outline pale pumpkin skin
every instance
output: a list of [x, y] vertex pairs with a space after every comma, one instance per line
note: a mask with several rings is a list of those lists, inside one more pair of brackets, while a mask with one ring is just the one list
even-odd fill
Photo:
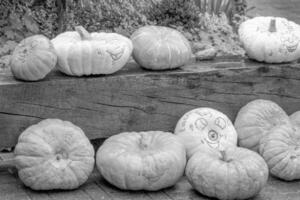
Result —
[[256, 17], [243, 22], [240, 26], [238, 31], [239, 37], [249, 57], [258, 61], [270, 63], [275, 63], [290, 62], [296, 60], [300, 58], [300, 26], [297, 24], [284, 18], [274, 17]]
[[70, 122], [57, 119], [47, 119], [27, 128], [19, 137], [18, 142], [15, 148], [15, 164], [18, 170], [19, 177], [25, 185], [35, 190], [69, 189], [75, 189], [84, 183], [88, 178], [94, 167], [94, 149], [90, 142], [81, 129]]
[[221, 152], [214, 149], [206, 149], [200, 150], [191, 157], [188, 161], [185, 172], [188, 180], [196, 191], [208, 197], [214, 197], [223, 200], [243, 199], [247, 199], [256, 195], [260, 192], [262, 188], [266, 185], [268, 177], [268, 169], [267, 165], [261, 156], [255, 152], [244, 148], [236, 147], [230, 147]]
[[205, 147], [210, 148], [221, 150], [230, 145], [237, 146], [237, 133], [230, 119], [226, 115], [219, 111], [211, 108], [205, 107], [194, 109], [186, 113], [181, 117], [177, 123], [174, 133], [182, 139], [187, 151], [187, 157], [189, 158], [196, 152], [199, 147], [204, 145]]
[[132, 34], [131, 39], [133, 43], [133, 57], [138, 64], [142, 67], [148, 69], [155, 70], [159, 70], [172, 69], [180, 67], [188, 63], [192, 56], [192, 50], [189, 42], [181, 33], [174, 29], [166, 27], [160, 26], [145, 26], [137, 30]]
[[293, 127], [286, 125], [279, 125], [281, 126], [274, 127], [266, 136], [261, 139], [260, 143], [260, 147], [259, 151], [260, 153], [266, 161], [269, 167], [271, 174], [275, 176], [284, 180], [291, 181], [291, 180], [300, 179], [300, 132], [296, 131]]
[[107, 74], [112, 74], [123, 68], [128, 61], [131, 55], [133, 47], [130, 39], [116, 33], [96, 33], [98, 32], [88, 33], [82, 26], [77, 26], [75, 31], [70, 31], [60, 34], [52, 40], [53, 44], [58, 56], [58, 69], [67, 75], [76, 76], [90, 75]]
[[111, 184], [121, 189], [128, 190], [146, 190], [153, 191], [165, 188], [175, 184], [183, 174], [186, 163], [186, 154], [184, 146], [176, 136], [171, 133], [158, 131], [150, 131], [146, 132], [127, 132], [112, 136], [106, 140], [96, 153], [96, 165], [102, 176]]
[[55, 66], [57, 62], [57, 56], [54, 48], [50, 40], [46, 37], [42, 35], [35, 35], [24, 39], [17, 45], [11, 57], [10, 64], [13, 75], [18, 79], [29, 81], [35, 81], [43, 79]]
[[281, 124], [287, 124], [291, 126], [291, 123], [289, 117], [281, 107], [276, 103], [269, 100], [258, 99], [252, 101], [248, 103], [240, 109], [237, 115], [234, 125], [238, 134], [238, 145], [258, 152], [260, 139], [264, 136], [274, 127]]

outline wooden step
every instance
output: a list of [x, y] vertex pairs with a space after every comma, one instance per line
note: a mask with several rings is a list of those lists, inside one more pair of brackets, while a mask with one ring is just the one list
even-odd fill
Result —
[[238, 58], [216, 60], [212, 62], [204, 62], [192, 64], [177, 70], [161, 71], [150, 71], [141, 69], [134, 63], [130, 63], [121, 71], [113, 75], [84, 77], [79, 78], [66, 76], [57, 71], [53, 71], [45, 80], [37, 82], [24, 82], [15, 80], [9, 71], [0, 72], [0, 148], [14, 146], [20, 133], [30, 125], [34, 124], [45, 118], [57, 118], [68, 120], [81, 127], [90, 139], [105, 138], [123, 131], [133, 131], [152, 130], [173, 131], [177, 121], [184, 113], [197, 107], [206, 106], [212, 107], [225, 113], [233, 120], [241, 106], [254, 99], [260, 98], [274, 100], [289, 113], [300, 110], [300, 63], [274, 65], [264, 64]]

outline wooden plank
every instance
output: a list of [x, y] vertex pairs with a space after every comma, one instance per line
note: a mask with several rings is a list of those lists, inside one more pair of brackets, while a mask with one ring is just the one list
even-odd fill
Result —
[[265, 16], [275, 16], [288, 18], [290, 20], [294, 21], [299, 24], [300, 24], [300, 17], [299, 13], [300, 7], [300, 1], [298, 0], [249, 0], [251, 1], [247, 1], [250, 8], [251, 7], [255, 6], [255, 9], [250, 12], [249, 11], [250, 16], [258, 16], [256, 15]]
[[289, 113], [300, 109], [300, 64], [271, 65], [235, 59], [226, 61], [204, 62], [187, 66], [180, 70], [166, 71], [159, 72], [142, 70], [134, 64], [130, 64], [122, 71], [110, 76], [98, 76], [78, 78], [65, 76], [58, 72], [55, 72], [45, 80], [40, 82], [18, 82], [11, 77], [0, 84], [0, 147], [15, 145], [18, 135], [27, 127], [45, 118], [58, 118], [71, 121], [81, 127], [90, 138], [104, 138], [123, 131], [133, 131], [152, 130], [173, 131], [178, 119], [187, 111], [202, 106], [209, 106], [224, 112], [233, 120], [239, 108], [249, 101], [258, 98], [271, 99], [278, 103]]
[[[26, 193], [23, 185], [19, 182], [11, 182], [7, 184], [0, 184], [0, 199], [3, 200], [31, 200], [29, 196]], [[1, 177], [0, 179], [4, 177], [0, 176]]]

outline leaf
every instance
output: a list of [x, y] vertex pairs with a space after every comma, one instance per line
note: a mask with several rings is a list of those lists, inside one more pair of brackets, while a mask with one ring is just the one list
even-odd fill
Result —
[[27, 14], [26, 12], [23, 18], [24, 22], [24, 23], [27, 29], [31, 32], [36, 34], [40, 32], [38, 24], [36, 22], [31, 15], [27, 12]]
[[9, 15], [9, 21], [12, 29], [21, 30], [22, 30], [23, 26], [23, 24], [21, 20], [20, 21], [20, 16], [13, 12]]

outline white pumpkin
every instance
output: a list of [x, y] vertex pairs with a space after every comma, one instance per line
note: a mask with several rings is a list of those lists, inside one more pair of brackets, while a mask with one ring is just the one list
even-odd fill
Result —
[[237, 134], [235, 129], [232, 123], [228, 117], [224, 114], [212, 108], [202, 107], [190, 111], [183, 115], [177, 123], [174, 133], [183, 139], [187, 152], [187, 158], [191, 157], [198, 149], [200, 146], [204, 145], [210, 148], [219, 150], [223, 150], [228, 145], [237, 145]]
[[288, 62], [296, 60], [300, 58], [300, 26], [297, 24], [284, 18], [274, 17], [256, 17], [243, 22], [240, 26], [238, 31], [239, 37], [249, 57], [258, 61], [261, 61], [269, 63], [277, 63]]
[[121, 69], [128, 61], [131, 55], [133, 48], [131, 40], [123, 36], [116, 33], [89, 33], [82, 27], [80, 26], [75, 28], [77, 30], [62, 33], [52, 40], [53, 44], [58, 56], [58, 69], [64, 73], [69, 75], [78, 76], [98, 74], [111, 74]]

